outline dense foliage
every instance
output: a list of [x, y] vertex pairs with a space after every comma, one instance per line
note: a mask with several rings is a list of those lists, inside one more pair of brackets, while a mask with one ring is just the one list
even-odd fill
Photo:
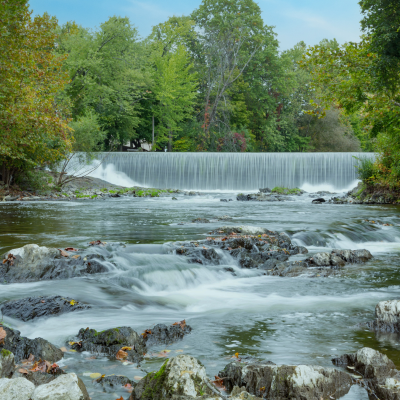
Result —
[[47, 165], [69, 157], [72, 152], [135, 148], [156, 151], [286, 151], [372, 151], [376, 145], [390, 153], [380, 159], [382, 171], [397, 177], [396, 135], [399, 49], [398, 45], [399, 7], [394, 0], [362, 0], [360, 4], [365, 17], [362, 24], [367, 34], [360, 43], [348, 43], [341, 46], [335, 41], [325, 40], [310, 49], [301, 41], [294, 48], [280, 52], [278, 39], [272, 27], [264, 23], [259, 5], [253, 0], [204, 0], [190, 16], [173, 17], [154, 27], [148, 38], [141, 38], [128, 18], [113, 16], [92, 31], [71, 21], [59, 27], [55, 19], [45, 15], [32, 18], [26, 0], [6, 0], [0, 3], [0, 162], [2, 179], [9, 179], [13, 174], [30, 166]]

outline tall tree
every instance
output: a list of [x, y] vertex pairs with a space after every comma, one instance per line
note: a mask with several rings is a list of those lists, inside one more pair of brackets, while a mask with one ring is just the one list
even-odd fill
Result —
[[67, 105], [56, 96], [64, 87], [69, 76], [60, 68], [66, 57], [55, 53], [57, 21], [46, 14], [32, 19], [27, 2], [22, 0], [5, 0], [0, 3], [0, 145], [0, 169], [3, 181], [10, 183], [12, 177], [17, 171], [40, 164], [44, 164], [60, 160], [71, 145], [71, 139], [65, 116], [68, 111]]

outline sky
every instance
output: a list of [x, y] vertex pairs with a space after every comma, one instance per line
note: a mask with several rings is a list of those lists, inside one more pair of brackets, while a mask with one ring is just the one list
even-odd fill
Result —
[[[335, 38], [341, 43], [348, 41], [358, 41], [360, 34], [360, 25], [361, 15], [358, 0], [258, 0], [264, 21], [267, 25], [274, 26], [281, 50], [285, 50], [290, 48], [300, 41], [304, 41], [308, 45], [314, 45], [324, 38], [331, 39]], [[94, 29], [111, 16], [115, 15], [123, 17], [127, 16], [138, 29], [141, 36], [146, 37], [151, 31], [151, 27], [165, 21], [171, 16], [188, 15], [201, 4], [201, 0], [30, 0], [30, 5], [34, 15], [46, 12], [57, 17], [60, 24], [73, 20], [82, 26]]]

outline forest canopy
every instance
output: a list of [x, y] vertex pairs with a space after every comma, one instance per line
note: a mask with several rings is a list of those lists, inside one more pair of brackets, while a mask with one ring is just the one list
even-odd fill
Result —
[[60, 25], [55, 18], [48, 15], [32, 17], [27, 0], [4, 0], [0, 5], [0, 108], [0, 165], [4, 177], [33, 165], [49, 165], [63, 159], [72, 151], [93, 151], [122, 150], [191, 152], [196, 151], [244, 152], [377, 151], [384, 155], [379, 161], [395, 181], [400, 174], [397, 138], [399, 62], [399, 4], [393, 0], [363, 0], [359, 2], [364, 17], [361, 23], [364, 33], [359, 42], [339, 44], [336, 40], [324, 40], [312, 46], [300, 42], [291, 49], [280, 52], [279, 39], [271, 26], [264, 23], [259, 5], [254, 0], [203, 0], [198, 9], [186, 16], [174, 16], [153, 27], [150, 36], [142, 38], [128, 17], [112, 16], [94, 30], [71, 21]]

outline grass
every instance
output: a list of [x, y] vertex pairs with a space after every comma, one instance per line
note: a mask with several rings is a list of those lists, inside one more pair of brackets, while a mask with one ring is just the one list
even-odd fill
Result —
[[300, 194], [301, 192], [301, 190], [297, 188], [296, 188], [277, 187], [276, 187], [271, 190], [271, 193], [283, 194], [285, 195], [296, 194]]

